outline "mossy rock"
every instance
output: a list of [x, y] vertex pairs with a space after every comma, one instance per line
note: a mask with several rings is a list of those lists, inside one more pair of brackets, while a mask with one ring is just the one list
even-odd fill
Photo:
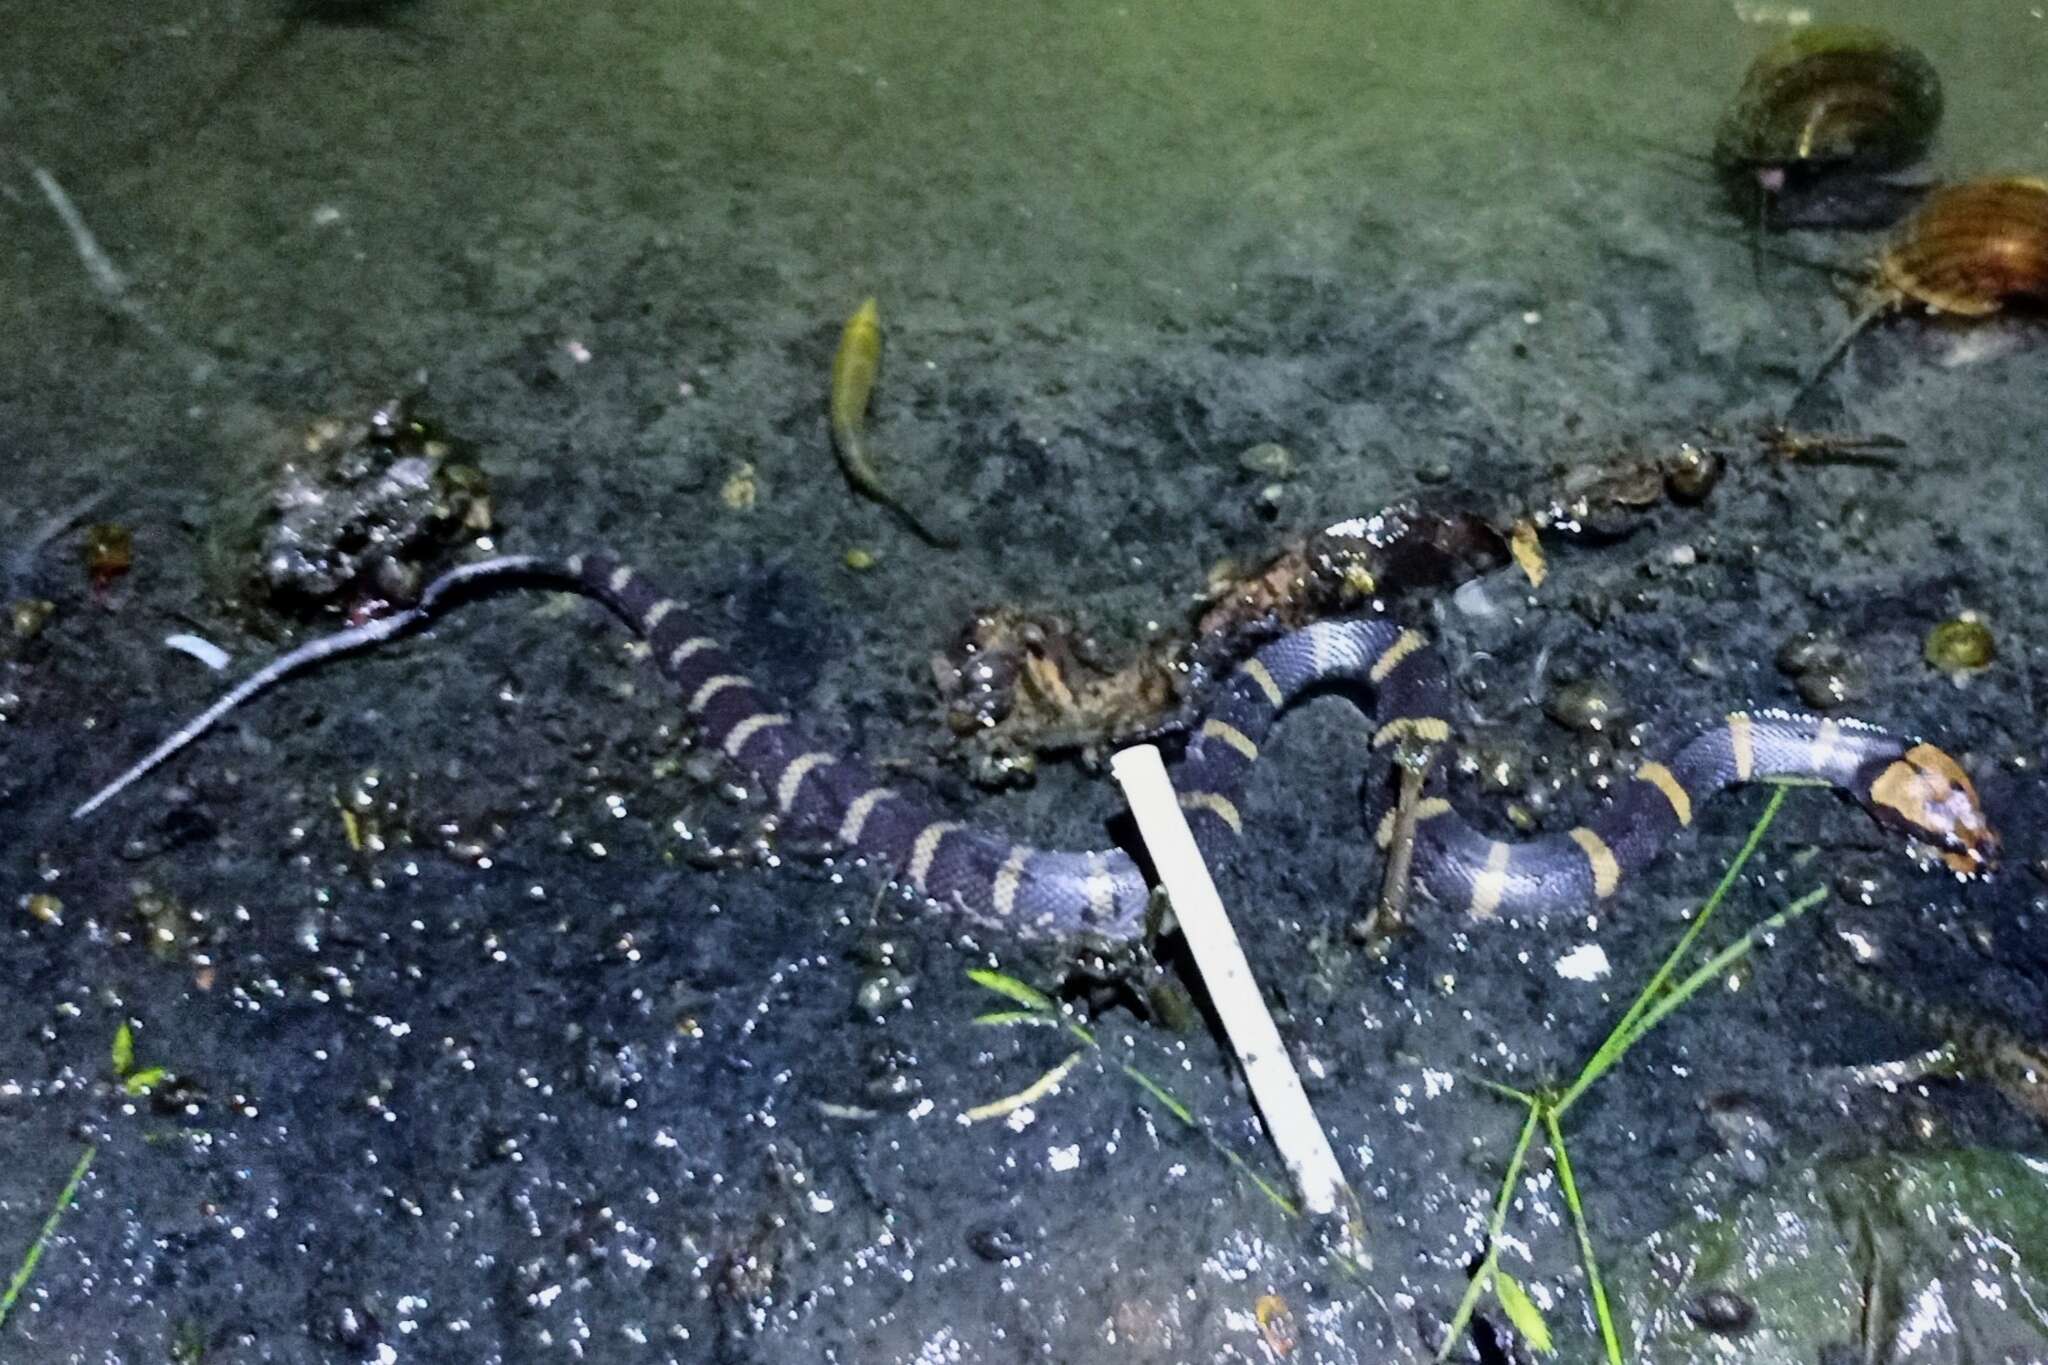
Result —
[[[1622, 1269], [1612, 1286], [1631, 1360], [1673, 1365], [1740, 1360], [1746, 1365], [1815, 1365], [1819, 1362], [1876, 1359], [1895, 1365], [1960, 1365], [1963, 1361], [2048, 1360], [2048, 1162], [1998, 1151], [1963, 1151], [1821, 1162], [1795, 1171], [1706, 1215], [1681, 1221], [1655, 1235]], [[1718, 1310], [1725, 1327], [1717, 1333], [1695, 1319]], [[1731, 1315], [1751, 1319], [1738, 1331], [1725, 1330]]]

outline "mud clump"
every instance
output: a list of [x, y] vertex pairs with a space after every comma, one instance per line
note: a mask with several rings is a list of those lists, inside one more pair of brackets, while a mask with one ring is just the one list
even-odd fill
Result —
[[270, 492], [261, 528], [255, 586], [274, 604], [298, 614], [361, 614], [389, 604], [409, 602], [458, 546], [492, 529], [488, 481], [452, 439], [417, 412], [414, 397], [399, 397], [377, 405], [366, 417], [354, 420], [323, 418], [307, 428], [302, 450], [283, 464]]

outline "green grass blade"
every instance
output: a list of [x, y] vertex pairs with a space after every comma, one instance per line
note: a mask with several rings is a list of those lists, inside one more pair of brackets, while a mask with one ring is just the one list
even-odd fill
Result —
[[1101, 1046], [1093, 1031], [1075, 1021], [1070, 1016], [1063, 1020], [1066, 1029], [1071, 1035], [1090, 1046]]
[[132, 1097], [145, 1095], [164, 1081], [168, 1073], [164, 1067], [149, 1067], [128, 1074], [122, 1081], [122, 1087], [125, 1094]]
[[1777, 785], [1770, 799], [1736, 855], [1679, 940], [1572, 1083], [1558, 1099], [1555, 1108], [1560, 1115], [1571, 1107], [1596, 1080], [1615, 1064], [1644, 1029], [1639, 1027], [1646, 1011], [1659, 1003], [1668, 982], [1758, 849], [1790, 793], [1790, 785]]
[[1251, 1166], [1242, 1156], [1226, 1145], [1211, 1136], [1210, 1141], [1242, 1176], [1249, 1180], [1272, 1204], [1289, 1217], [1299, 1217], [1299, 1210], [1295, 1203]]
[[1518, 1185], [1528, 1148], [1539, 1123], [1544, 1127], [1577, 1239], [1608, 1365], [1626, 1364], [1561, 1128], [1562, 1115], [1657, 1024], [1755, 948], [1756, 944], [1821, 902], [1827, 891], [1818, 888], [1762, 921], [1674, 985], [1672, 981], [1710, 919], [1729, 894], [1763, 840], [1793, 788], [1818, 784], [1795, 779], [1770, 783], [1776, 789], [1740, 849], [1675, 946], [1627, 1008], [1568, 1089], [1551, 1101], [1475, 1075], [1466, 1078], [1494, 1093], [1523, 1102], [1529, 1111], [1495, 1204], [1484, 1259], [1465, 1290], [1435, 1360], [1446, 1361], [1464, 1335], [1479, 1300], [1490, 1288], [1525, 1340], [1540, 1351], [1549, 1351], [1547, 1327], [1519, 1284], [1498, 1269], [1499, 1245], [1506, 1214]]
[[1490, 1285], [1497, 1262], [1500, 1238], [1513, 1195], [1519, 1183], [1526, 1155], [1539, 1123], [1538, 1106], [1531, 1105], [1497, 1197], [1489, 1227], [1486, 1252], [1481, 1265], [1472, 1277], [1450, 1323], [1436, 1359], [1439, 1363], [1446, 1361], [1465, 1331], [1480, 1298]]
[[967, 976], [976, 983], [1029, 1009], [1045, 1012], [1054, 1011], [1056, 1006], [1052, 999], [1028, 984], [1003, 972], [985, 968], [975, 968], [968, 971]]
[[1149, 1095], [1165, 1107], [1186, 1126], [1197, 1129], [1201, 1126], [1191, 1110], [1163, 1087], [1138, 1068], [1128, 1063], [1119, 1062], [1119, 1069]]
[[1020, 1009], [1016, 1010], [993, 1011], [974, 1016], [971, 1022], [977, 1026], [990, 1027], [1006, 1027], [1020, 1024], [1047, 1025], [1056, 1021], [1042, 1011], [1033, 1009]]
[[0, 1326], [4, 1326], [17, 1300], [31, 1279], [44, 1252], [96, 1156], [96, 1146], [88, 1145], [70, 1175], [36, 1237], [0, 1299]]
[[1259, 1173], [1247, 1160], [1216, 1136], [1198, 1118], [1191, 1109], [1142, 1070], [1127, 1062], [1117, 1061], [1121, 1071], [1184, 1125], [1199, 1134], [1243, 1176], [1249, 1180], [1268, 1200], [1289, 1216], [1298, 1216], [1298, 1207]]
[[1756, 852], [1790, 794], [1790, 787], [1778, 785], [1740, 848], [1674, 948], [1636, 997], [1611, 1036], [1626, 1034], [1634, 1020], [1660, 992], [1714, 913], [1725, 899]]
[[[989, 1012], [976, 1017], [974, 1023], [987, 1026], [1004, 1026], [1060, 1020], [1071, 1035], [1090, 1048], [1102, 1047], [1093, 1031], [1070, 1018], [1062, 1018], [1057, 1004], [1042, 992], [1013, 976], [992, 969], [974, 968], [967, 973], [972, 981], [1024, 1007], [1019, 1010]], [[1298, 1216], [1297, 1206], [1235, 1151], [1216, 1137], [1185, 1104], [1133, 1064], [1116, 1058], [1119, 1069], [1182, 1124], [1202, 1135], [1206, 1141], [1278, 1208], [1290, 1216]]]
[[1549, 1107], [1543, 1115], [1549, 1142], [1558, 1173], [1560, 1186], [1574, 1227], [1609, 1365], [1624, 1365], [1625, 1361], [1592, 1244], [1589, 1230], [1577, 1189], [1556, 1110]]
[[1512, 1100], [1527, 1106], [1533, 1106], [1539, 1103], [1539, 1096], [1474, 1073], [1459, 1071], [1458, 1075], [1469, 1083], [1478, 1086], [1503, 1098]]
[[1669, 995], [1641, 1017], [1624, 1044], [1624, 1050], [1640, 1038], [1699, 989], [1717, 977], [1754, 948], [1759, 940], [1805, 913], [1827, 897], [1826, 888], [1816, 888], [1782, 910], [1766, 918], [1711, 958], [1672, 989]]

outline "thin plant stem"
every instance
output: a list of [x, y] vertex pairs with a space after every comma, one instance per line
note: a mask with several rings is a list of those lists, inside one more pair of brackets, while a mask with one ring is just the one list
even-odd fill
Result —
[[70, 1206], [96, 1155], [96, 1146], [88, 1145], [75, 1166], [21, 1263], [12, 1276], [4, 1293], [0, 1295], [0, 1326], [4, 1326], [17, 1300], [31, 1279], [45, 1250], [55, 1234], [64, 1214]]
[[1460, 1071], [1459, 1075], [1468, 1082], [1490, 1091], [1500, 1096], [1520, 1103], [1526, 1106], [1533, 1106], [1541, 1102], [1540, 1095], [1513, 1087], [1480, 1075]]
[[1588, 1225], [1577, 1189], [1555, 1105], [1544, 1105], [1541, 1112], [1558, 1173], [1561, 1190], [1573, 1223], [1608, 1361], [1612, 1365], [1624, 1365], [1624, 1359], [1591, 1239]]
[[1528, 1113], [1495, 1204], [1484, 1259], [1470, 1280], [1435, 1359], [1444, 1362], [1462, 1337], [1481, 1297], [1493, 1282], [1506, 1213], [1520, 1181], [1527, 1150], [1539, 1123], [1543, 1126], [1559, 1172], [1560, 1187], [1572, 1219], [1608, 1364], [1624, 1365], [1624, 1357], [1563, 1136], [1561, 1120], [1566, 1111], [1652, 1028], [1756, 946], [1757, 942], [1817, 905], [1827, 893], [1817, 888], [1762, 921], [1674, 985], [1670, 982], [1716, 909], [1721, 905], [1756, 852], [1793, 787], [1811, 784], [1792, 780], [1771, 783], [1776, 789], [1739, 850], [1681, 938], [1566, 1090], [1553, 1096], [1527, 1092], [1478, 1076], [1468, 1078], [1494, 1093], [1523, 1104]]
[[1664, 988], [1758, 848], [1788, 796], [1790, 788], [1779, 785], [1743, 844], [1687, 929], [1566, 1091], [1557, 1099], [1555, 1107], [1561, 1116], [1618, 1060], [1633, 1038], [1640, 1035], [1638, 1026], [1647, 1011], [1656, 1003]]
[[1789, 787], [1778, 785], [1740, 848], [1674, 948], [1636, 997], [1615, 1029], [1616, 1034], [1625, 1033], [1635, 1018], [1661, 990], [1714, 913], [1725, 899], [1755, 853], [1789, 795]]
[[1820, 903], [1827, 895], [1826, 888], [1817, 888], [1760, 922], [1689, 975], [1669, 995], [1641, 1017], [1621, 1046], [1625, 1051], [1685, 1000], [1754, 948], [1760, 938], [1775, 931]]
[[1480, 1267], [1470, 1279], [1436, 1357], [1437, 1362], [1445, 1361], [1465, 1330], [1481, 1296], [1489, 1286], [1498, 1258], [1501, 1235], [1513, 1196], [1519, 1185], [1526, 1155], [1538, 1127], [1540, 1104], [1531, 1104], [1498, 1194], [1488, 1230], [1487, 1248]]
[[[1067, 1015], [1050, 997], [1014, 977], [988, 969], [971, 969], [967, 975], [976, 983], [1023, 1005], [1022, 1009], [987, 1013], [975, 1021], [988, 1026], [1008, 1026], [1033, 1020], [1057, 1024], [1089, 1048], [1107, 1054], [1095, 1032]], [[1272, 1204], [1289, 1217], [1299, 1217], [1299, 1207], [1256, 1170], [1249, 1161], [1215, 1135], [1191, 1109], [1141, 1069], [1119, 1057], [1111, 1058], [1120, 1071], [1188, 1128], [1196, 1132], [1240, 1174], [1250, 1181]]]

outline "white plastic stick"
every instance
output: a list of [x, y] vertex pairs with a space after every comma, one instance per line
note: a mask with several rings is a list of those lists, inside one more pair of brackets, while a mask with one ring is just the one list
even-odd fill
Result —
[[1118, 751], [1111, 759], [1112, 773], [1123, 789], [1148, 852], [1169, 895], [1173, 911], [1277, 1149], [1293, 1177], [1307, 1212], [1321, 1216], [1338, 1212], [1347, 1184], [1257, 985], [1209, 871], [1195, 843], [1156, 746], [1140, 745]]

